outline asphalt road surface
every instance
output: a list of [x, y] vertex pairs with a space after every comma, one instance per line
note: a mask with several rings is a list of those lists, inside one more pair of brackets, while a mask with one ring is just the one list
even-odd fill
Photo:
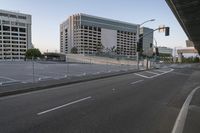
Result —
[[[166, 69], [153, 70], [145, 72], [141, 72], [137, 73], [97, 80], [60, 87], [17, 95], [0, 98], [0, 133], [171, 133], [180, 110], [188, 95], [199, 83], [199, 70], [183, 69], [185, 68], [178, 69], [164, 68]], [[190, 126], [193, 121], [187, 125], [187, 132], [195, 133], [199, 131], [199, 126], [193, 130]]]

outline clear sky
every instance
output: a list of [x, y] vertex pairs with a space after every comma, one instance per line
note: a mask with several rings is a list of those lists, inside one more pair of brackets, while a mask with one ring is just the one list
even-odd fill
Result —
[[171, 29], [171, 35], [165, 38], [164, 33], [155, 32], [155, 38], [158, 42], [158, 46], [165, 46], [173, 48], [176, 47], [185, 46], [185, 41], [187, 37], [177, 21], [173, 14], [164, 0], [0, 0], [0, 9], [15, 11], [19, 11], [22, 13], [32, 14], [32, 41], [35, 47], [40, 49], [42, 51], [59, 51], [59, 25], [69, 16], [73, 14], [80, 13], [84, 13], [97, 16], [119, 20], [137, 24], [144, 22], [146, 20], [154, 18], [157, 21], [146, 23], [144, 26], [152, 28], [156, 28], [162, 25], [169, 26]]

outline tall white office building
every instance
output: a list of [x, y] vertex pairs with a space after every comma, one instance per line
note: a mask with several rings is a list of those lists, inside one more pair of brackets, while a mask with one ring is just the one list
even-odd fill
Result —
[[28, 50], [26, 49], [32, 48], [31, 29], [31, 15], [15, 12], [10, 11], [0, 10], [0, 60], [23, 60], [25, 57], [25, 52]]
[[76, 46], [78, 54], [94, 54], [98, 52], [99, 47], [103, 45], [104, 49], [104, 50], [113, 51], [117, 54], [119, 55], [126, 56], [136, 56], [136, 51], [137, 31], [138, 25], [130, 23], [115, 20], [93, 16], [80, 13], [82, 14], [76, 14], [71, 16], [65, 21], [60, 25], [60, 52], [63, 53], [70, 53], [72, 48]]

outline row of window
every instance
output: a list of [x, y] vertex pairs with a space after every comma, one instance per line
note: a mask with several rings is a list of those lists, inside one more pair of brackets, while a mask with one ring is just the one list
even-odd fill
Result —
[[[3, 32], [3, 35], [7, 35], [11, 36], [9, 35], [16, 36], [20, 36], [25, 37], [26, 35], [26, 33], [20, 34], [22, 33], [13, 33], [7, 32]], [[0, 32], [0, 35], [2, 35], [2, 32]]]
[[9, 57], [3, 57], [3, 59], [0, 55], [0, 60], [12, 60], [10, 59], [17, 60], [21, 59], [20, 60], [25, 58], [23, 57], [11, 57], [13, 58]]
[[15, 18], [26, 20], [26, 16], [17, 15], [5, 13], [0, 13], [0, 16], [4, 17]]
[[80, 29], [74, 31], [79, 32], [84, 32], [89, 33], [87, 32], [92, 33], [92, 32], [96, 34], [98, 33], [98, 34], [102, 32], [100, 31], [91, 30], [85, 29], [78, 30]]
[[96, 27], [88, 26], [81, 25], [81, 29], [86, 29], [87, 30], [88, 29], [93, 31], [97, 31], [101, 32], [101, 28], [100, 27]]
[[19, 51], [22, 52], [26, 52], [26, 49], [19, 49], [21, 50], [17, 49], [0, 49], [0, 51], [6, 51], [19, 52]]
[[[26, 40], [26, 38], [13, 37], [5, 36], [4, 35], [3, 39], [7, 40], [5, 39], [10, 40], [8, 39], [17, 40]], [[0, 39], [2, 39], [2, 36], [0, 36]]]
[[1, 27], [0, 25], [0, 30], [7, 31], [20, 32], [26, 32], [26, 28], [13, 27], [7, 26], [3, 26]]
[[132, 35], [136, 35], [136, 33], [125, 31], [119, 31], [118, 29], [117, 33], [120, 34], [125, 34]]
[[[25, 27], [27, 25], [24, 23], [14, 21], [10, 21], [2, 20], [2, 24], [6, 25], [10, 25], [19, 26]], [[1, 21], [0, 19], [0, 23], [1, 25]]]
[[1, 53], [0, 55], [25, 55], [24, 51], [23, 53], [16, 53], [8, 52], [4, 52], [6, 53]]
[[3, 44], [5, 45], [0, 45], [0, 47], [17, 47], [15, 48], [19, 47], [22, 48], [26, 48], [26, 45], [7, 45]]
[[0, 39], [0, 43], [11, 44], [9, 43], [16, 44], [27, 44], [26, 41], [22, 41], [24, 42], [20, 41], [21, 42], [16, 41], [1, 41]]

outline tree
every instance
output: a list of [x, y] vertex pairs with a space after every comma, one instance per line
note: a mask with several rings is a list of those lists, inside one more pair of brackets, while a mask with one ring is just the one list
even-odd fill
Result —
[[32, 49], [28, 49], [25, 54], [25, 55], [27, 59], [31, 59], [34, 58], [34, 59], [38, 57], [41, 57], [41, 53], [39, 49], [33, 48]]
[[111, 47], [111, 51], [114, 52], [118, 51], [117, 50], [116, 46], [112, 46], [114, 47]]
[[194, 63], [196, 63], [200, 62], [200, 61], [199, 57], [195, 57], [194, 59]]
[[78, 52], [78, 51], [77, 47], [73, 47], [71, 50], [72, 55], [73, 54], [77, 54]]
[[99, 43], [97, 46], [97, 52], [100, 53], [103, 51], [104, 47], [102, 43]]

